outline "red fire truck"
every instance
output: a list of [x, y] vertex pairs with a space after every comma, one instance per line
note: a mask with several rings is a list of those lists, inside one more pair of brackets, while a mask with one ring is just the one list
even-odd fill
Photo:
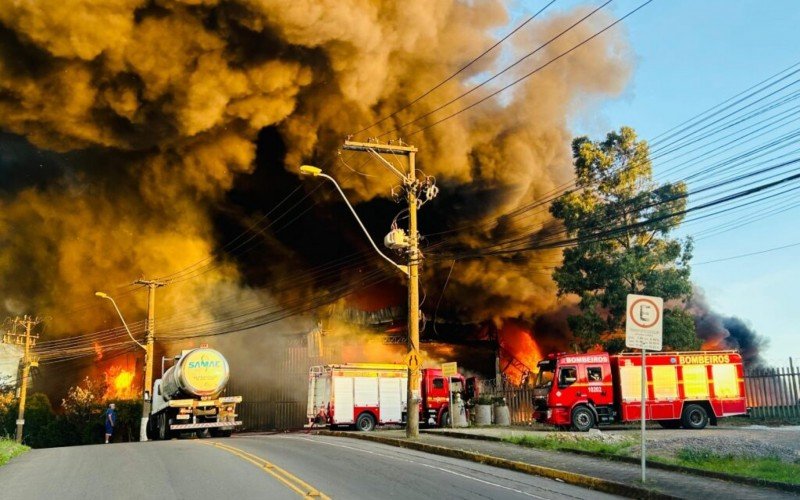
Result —
[[[534, 417], [537, 421], [585, 432], [598, 424], [638, 421], [641, 417], [641, 354], [626, 353], [615, 355], [604, 353], [574, 354], [558, 353], [549, 355], [538, 363], [539, 370], [534, 391]], [[744, 374], [741, 356], [736, 351], [717, 351], [713, 352], [659, 352], [646, 355], [646, 369], [647, 391], [644, 418], [656, 421], [664, 428], [703, 429], [709, 422], [715, 426], [719, 417], [746, 414]]]
[[[307, 427], [322, 423], [331, 427], [352, 426], [361, 431], [369, 431], [381, 424], [401, 424], [406, 421], [407, 405], [407, 366], [398, 364], [351, 363], [310, 367], [308, 383]], [[421, 370], [421, 389], [420, 422], [434, 426], [444, 425], [449, 417], [450, 385], [462, 392], [464, 398], [467, 386], [463, 376], [443, 377], [441, 369], [427, 368]]]

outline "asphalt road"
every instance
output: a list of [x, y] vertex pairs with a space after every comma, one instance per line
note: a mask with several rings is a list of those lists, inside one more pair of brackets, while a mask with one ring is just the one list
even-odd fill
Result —
[[483, 465], [374, 443], [343, 438], [298, 434], [284, 434], [269, 436], [242, 436], [225, 439], [188, 439], [165, 442], [133, 443], [33, 450], [0, 467], [0, 495], [4, 499], [125, 499], [222, 498], [227, 500], [255, 498], [290, 499], [307, 496], [351, 499], [408, 498], [531, 499], [612, 498], [601, 493], [547, 479]]

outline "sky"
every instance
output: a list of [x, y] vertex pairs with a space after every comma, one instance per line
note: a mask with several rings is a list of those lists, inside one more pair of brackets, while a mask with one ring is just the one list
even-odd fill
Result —
[[[609, 131], [624, 125], [632, 126], [643, 139], [651, 138], [780, 71], [800, 61], [799, 43], [800, 9], [796, 2], [786, 1], [656, 0], [623, 23], [636, 58], [633, 76], [625, 92], [617, 98], [600, 102], [596, 113], [584, 113], [571, 119], [575, 134], [600, 139]], [[790, 356], [800, 360], [800, 267], [800, 245], [759, 255], [706, 264], [702, 262], [755, 252], [800, 242], [800, 207], [728, 232], [695, 241], [692, 280], [703, 289], [710, 305], [720, 314], [740, 317], [761, 335], [769, 337], [769, 346], [763, 353], [764, 359], [778, 366], [786, 366]], [[609, 6], [616, 16], [623, 15], [642, 2], [621, 0]], [[546, 2], [523, 2], [514, 13], [533, 12]], [[677, 233], [682, 237], [702, 227], [684, 227]], [[561, 9], [585, 2], [557, 2]], [[666, 167], [654, 161], [655, 177]]]

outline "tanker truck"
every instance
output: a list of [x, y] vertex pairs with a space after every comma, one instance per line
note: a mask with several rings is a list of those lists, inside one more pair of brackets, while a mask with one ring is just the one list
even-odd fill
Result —
[[184, 350], [180, 356], [176, 356], [174, 364], [165, 371], [162, 361], [162, 377], [154, 382], [152, 394], [152, 404], [147, 430], [148, 438], [162, 440], [170, 439], [184, 432], [195, 432], [198, 437], [228, 437], [234, 428], [243, 423], [236, 420], [236, 404], [242, 401], [242, 396], [221, 396], [226, 387], [230, 375], [228, 362], [220, 352], [206, 347]]

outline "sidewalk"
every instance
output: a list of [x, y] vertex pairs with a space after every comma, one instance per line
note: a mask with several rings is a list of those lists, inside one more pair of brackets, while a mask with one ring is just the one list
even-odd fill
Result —
[[[475, 461], [549, 477], [559, 480], [608, 492], [639, 498], [656, 497], [719, 499], [797, 499], [799, 494], [766, 487], [751, 486], [697, 475], [652, 468], [647, 468], [647, 483], [642, 486], [640, 465], [578, 454], [535, 449], [487, 439], [498, 439], [504, 434], [524, 434], [524, 430], [493, 428], [424, 430], [418, 440], [407, 440], [403, 430], [392, 430], [367, 433], [351, 432], [329, 432], [333, 435], [377, 441], [387, 444], [415, 449], [432, 453]], [[459, 437], [447, 436], [447, 432], [458, 432], [465, 435]]]

